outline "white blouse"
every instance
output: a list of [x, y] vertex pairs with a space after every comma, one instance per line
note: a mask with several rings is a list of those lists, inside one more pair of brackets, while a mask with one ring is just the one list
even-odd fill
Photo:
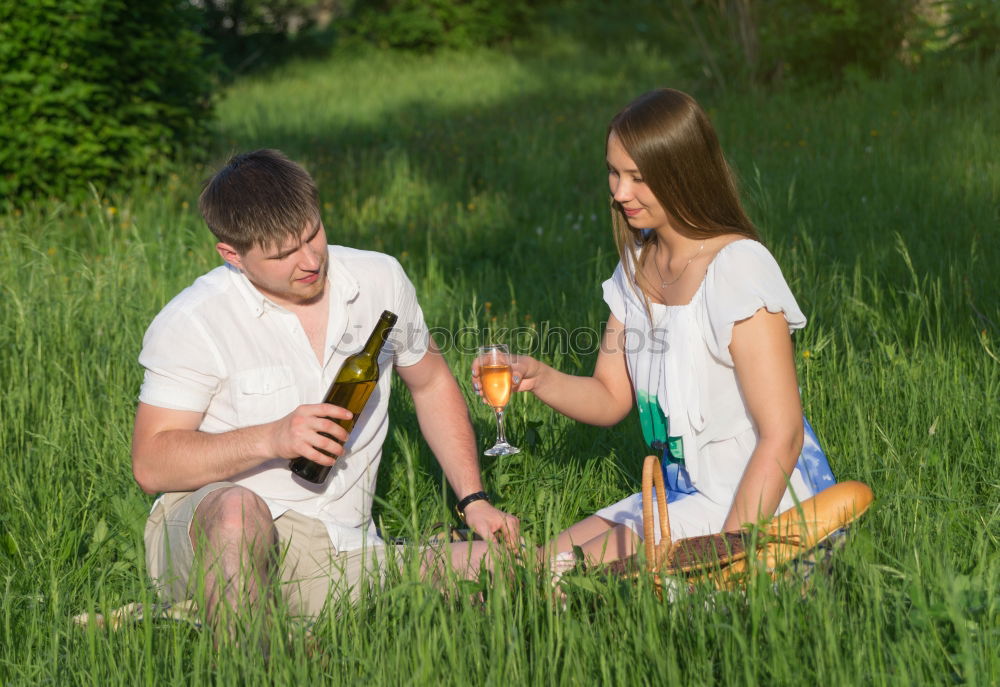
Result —
[[[672, 536], [693, 536], [720, 530], [758, 437], [740, 390], [729, 348], [734, 324], [755, 314], [760, 308], [783, 313], [791, 332], [805, 326], [806, 321], [770, 252], [757, 241], [746, 239], [727, 244], [715, 255], [699, 288], [688, 304], [673, 306], [650, 303], [651, 323], [640, 290], [620, 263], [611, 278], [603, 284], [604, 298], [615, 317], [624, 324], [626, 355], [646, 443], [657, 449], [669, 447], [669, 460], [686, 469], [685, 481], [697, 498], [680, 501], [681, 493], [671, 509]], [[641, 498], [632, 497], [597, 514], [612, 520], [626, 523], [641, 532]], [[814, 492], [796, 468], [789, 483], [796, 499], [808, 498]], [[786, 492], [779, 507], [779, 512], [795, 505], [792, 493]], [[638, 503], [638, 528], [635, 521]]]

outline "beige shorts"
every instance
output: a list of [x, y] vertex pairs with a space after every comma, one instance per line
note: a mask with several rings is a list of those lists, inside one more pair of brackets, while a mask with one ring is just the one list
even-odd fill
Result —
[[[325, 524], [293, 511], [287, 511], [274, 520], [280, 548], [280, 570], [282, 593], [292, 615], [316, 617], [330, 598], [346, 594], [356, 600], [368, 584], [379, 584], [384, 578], [387, 567], [401, 568], [403, 548], [380, 543], [358, 550], [339, 553], [332, 545]], [[191, 575], [195, 557], [191, 536], [191, 526], [195, 512], [203, 499], [214, 490], [238, 485], [228, 482], [215, 482], [192, 492], [174, 492], [164, 494], [151, 512], [145, 527], [146, 564], [149, 575], [157, 585], [161, 599], [171, 602], [179, 602], [194, 597], [194, 587]]]

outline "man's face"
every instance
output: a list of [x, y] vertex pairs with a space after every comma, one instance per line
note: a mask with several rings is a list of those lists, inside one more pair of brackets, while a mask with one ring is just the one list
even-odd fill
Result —
[[285, 306], [305, 305], [318, 301], [324, 295], [328, 265], [328, 252], [324, 226], [320, 220], [306, 225], [298, 238], [276, 247], [263, 248], [256, 246], [241, 254], [227, 244], [219, 243], [216, 248], [224, 260], [240, 270], [258, 290], [277, 304]]

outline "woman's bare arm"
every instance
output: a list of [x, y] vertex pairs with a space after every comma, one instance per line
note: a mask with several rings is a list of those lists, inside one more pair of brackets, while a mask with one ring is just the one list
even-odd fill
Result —
[[751, 317], [734, 325], [730, 350], [735, 364], [736, 374], [750, 414], [758, 432], [758, 442], [742, 477], [729, 513], [723, 527], [723, 531], [735, 531], [745, 524], [773, 515], [785, 491], [801, 450], [803, 441], [803, 421], [791, 340], [783, 313], [771, 313], [762, 308]]
[[[580, 376], [563, 373], [529, 356], [512, 356], [512, 363], [515, 391], [532, 391], [538, 398], [558, 412], [580, 422], [602, 426], [610, 426], [618, 423], [627, 415], [633, 404], [633, 393], [627, 370], [624, 350], [624, 325], [614, 317], [610, 316], [603, 338], [595, 369], [591, 376]], [[473, 383], [476, 390], [480, 390], [478, 379], [478, 365], [473, 364]]]

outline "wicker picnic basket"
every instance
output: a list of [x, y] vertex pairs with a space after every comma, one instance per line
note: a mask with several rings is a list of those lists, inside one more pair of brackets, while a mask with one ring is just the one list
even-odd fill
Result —
[[[776, 578], [790, 565], [813, 552], [834, 534], [842, 531], [865, 512], [874, 498], [869, 487], [861, 482], [849, 481], [833, 485], [777, 516], [757, 531], [744, 531], [701, 536], [672, 541], [664, 481], [659, 459], [655, 456], [647, 456], [643, 467], [643, 524], [646, 568], [660, 594], [668, 578], [692, 585], [705, 580], [722, 590], [745, 584], [749, 576], [760, 569], [751, 563], [759, 563], [771, 578]], [[655, 541], [655, 518], [659, 520], [661, 539]], [[625, 562], [624, 569], [638, 570], [635, 561]]]

